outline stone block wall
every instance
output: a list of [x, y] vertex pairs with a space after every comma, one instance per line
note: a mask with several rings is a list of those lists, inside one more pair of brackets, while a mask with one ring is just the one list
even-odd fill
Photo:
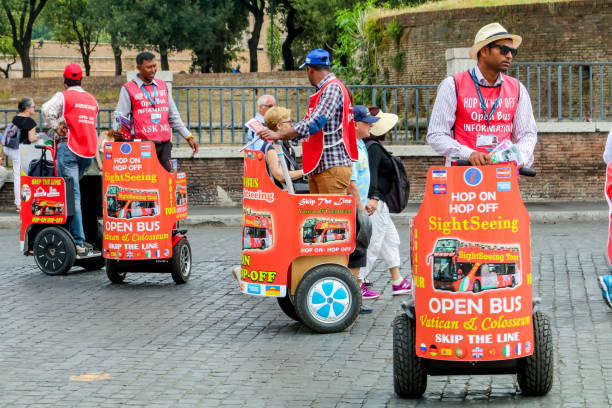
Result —
[[[549, 3], [536, 3], [502, 6], [409, 13], [381, 18], [381, 24], [387, 24], [395, 20], [405, 29], [398, 51], [391, 40], [388, 51], [383, 57], [383, 64], [388, 72], [391, 83], [438, 84], [446, 75], [445, 51], [450, 48], [471, 47], [476, 33], [482, 26], [492, 22], [500, 22], [509, 32], [521, 35], [523, 39], [516, 61], [569, 62], [597, 61], [602, 62], [611, 61], [612, 49], [602, 46], [608, 42], [609, 32], [606, 28], [612, 16], [612, 0], [581, 0], [576, 1]], [[391, 66], [392, 57], [399, 51], [404, 52], [403, 68], [398, 71]]]

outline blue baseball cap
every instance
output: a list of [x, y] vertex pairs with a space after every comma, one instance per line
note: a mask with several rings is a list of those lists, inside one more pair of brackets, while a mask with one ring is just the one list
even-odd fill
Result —
[[298, 68], [301, 69], [308, 65], [321, 65], [330, 66], [330, 57], [329, 52], [320, 48], [309, 51], [307, 55], [303, 64]]
[[354, 121], [357, 122], [375, 123], [376, 122], [381, 118], [377, 117], [376, 117], [369, 114], [369, 110], [366, 106], [362, 105], [357, 105], [353, 107]]

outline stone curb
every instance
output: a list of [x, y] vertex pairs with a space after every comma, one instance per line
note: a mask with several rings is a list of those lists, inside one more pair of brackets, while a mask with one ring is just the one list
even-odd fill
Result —
[[[571, 223], [578, 222], [596, 222], [608, 220], [608, 211], [533, 211], [530, 215], [531, 222], [535, 224]], [[230, 214], [228, 215], [191, 215], [186, 220], [181, 222], [181, 226], [190, 227], [241, 227], [242, 216], [238, 214]], [[0, 229], [20, 229], [20, 218], [16, 216], [0, 216]], [[405, 226], [409, 225], [409, 220], [417, 214], [412, 212], [410, 213], [392, 214], [392, 218], [396, 225], [400, 225]]]

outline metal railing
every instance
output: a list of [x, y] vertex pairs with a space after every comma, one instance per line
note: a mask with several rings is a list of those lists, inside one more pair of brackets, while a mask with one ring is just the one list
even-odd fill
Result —
[[[517, 62], [512, 65], [509, 74], [518, 78], [525, 86], [530, 96], [536, 120], [612, 120], [612, 63], [591, 62], [587, 63], [569, 62], [565, 63], [549, 62]], [[278, 105], [290, 108], [294, 120], [302, 118], [307, 110], [308, 100], [315, 88], [307, 86], [173, 86], [174, 100], [183, 120], [201, 144], [242, 144], [246, 142], [245, 123], [256, 114], [257, 100], [263, 94], [274, 94]], [[408, 144], [423, 143], [437, 89], [437, 85], [364, 85], [350, 86], [356, 104], [375, 105], [381, 107], [383, 111], [397, 114], [401, 119], [391, 135], [390, 142]], [[111, 127], [113, 108], [100, 109], [98, 117], [98, 130]], [[0, 109], [0, 128], [4, 128], [17, 110]], [[185, 145], [184, 141], [175, 133], [174, 140], [177, 145]], [[42, 123], [42, 117], [38, 111], [38, 124]]]
[[612, 62], [517, 62], [512, 64], [509, 74], [515, 76], [524, 84], [531, 97], [532, 105], [536, 119], [577, 120], [587, 120], [594, 119], [603, 120], [612, 118]]

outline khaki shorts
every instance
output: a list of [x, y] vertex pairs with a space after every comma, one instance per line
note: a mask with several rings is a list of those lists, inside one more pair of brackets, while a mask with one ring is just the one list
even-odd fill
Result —
[[348, 187], [350, 183], [350, 179], [352, 172], [352, 166], [336, 166], [328, 169], [320, 173], [313, 175], [309, 175], [308, 179], [310, 194], [341, 194], [346, 195]]

